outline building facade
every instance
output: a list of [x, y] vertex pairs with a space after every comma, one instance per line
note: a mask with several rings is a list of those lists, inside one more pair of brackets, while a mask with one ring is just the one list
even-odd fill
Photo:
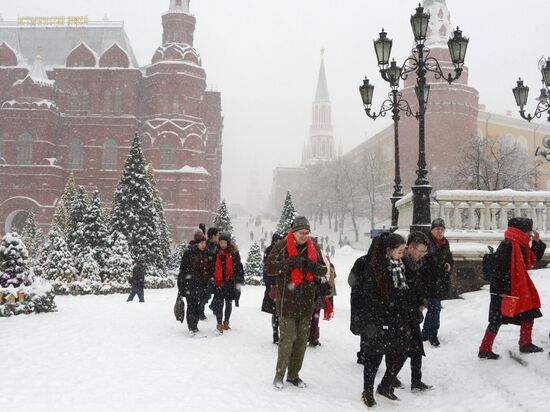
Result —
[[0, 23], [0, 216], [1, 230], [19, 229], [31, 209], [35, 213], [38, 224], [46, 231], [51, 221], [56, 205], [69, 175], [73, 173], [76, 184], [100, 191], [104, 205], [108, 208], [135, 133], [140, 135], [146, 159], [153, 164], [157, 184], [162, 194], [168, 223], [174, 241], [179, 241], [202, 222], [209, 224], [220, 200], [223, 122], [220, 92], [207, 90], [206, 75], [193, 42], [196, 19], [189, 11], [189, 0], [170, 0], [169, 9], [162, 17], [163, 33], [162, 43], [154, 53], [150, 65], [139, 67], [121, 22], [88, 22], [43, 18]]

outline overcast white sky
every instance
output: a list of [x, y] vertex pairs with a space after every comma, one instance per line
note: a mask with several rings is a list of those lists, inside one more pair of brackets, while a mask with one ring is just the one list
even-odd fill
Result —
[[[325, 59], [336, 140], [342, 142], [346, 151], [388, 124], [369, 120], [363, 113], [357, 89], [364, 75], [376, 80], [375, 101], [382, 100], [382, 82], [379, 78], [372, 41], [383, 26], [394, 41], [393, 56], [400, 60], [404, 59], [412, 46], [409, 18], [419, 1], [407, 0], [191, 0], [191, 9], [197, 20], [195, 47], [201, 55], [209, 83], [221, 91], [225, 120], [222, 194], [230, 202], [244, 202], [250, 173], [255, 167], [265, 194], [269, 193], [273, 168], [277, 165], [297, 165], [300, 161], [303, 142], [307, 138], [320, 58], [320, 48], [326, 48]], [[481, 103], [486, 104], [488, 109], [502, 113], [510, 109], [516, 111], [511, 89], [520, 75], [531, 88], [530, 107], [534, 107], [534, 99], [540, 86], [537, 63], [541, 55], [550, 55], [550, 46], [545, 34], [550, 8], [549, 0], [447, 0], [453, 25], [459, 25], [470, 41], [466, 62], [470, 70], [470, 85], [478, 89]], [[126, 30], [140, 65], [148, 64], [155, 49], [161, 42], [161, 14], [168, 10], [169, 0], [0, 0], [0, 10], [5, 20], [15, 20], [17, 16], [86, 15], [92, 20], [100, 20], [106, 12], [111, 20], [124, 20]]]

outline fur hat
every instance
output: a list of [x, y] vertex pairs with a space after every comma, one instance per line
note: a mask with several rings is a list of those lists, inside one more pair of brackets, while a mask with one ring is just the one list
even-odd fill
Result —
[[231, 234], [227, 232], [221, 232], [219, 236], [219, 241], [221, 241], [223, 240], [228, 242], [229, 244], [231, 241]]
[[310, 232], [310, 226], [309, 222], [305, 216], [299, 216], [294, 219], [294, 220], [292, 224], [292, 231], [294, 232], [298, 231], [302, 229], [306, 229]]
[[513, 217], [515, 218], [511, 218], [508, 222], [508, 226], [516, 228], [526, 233], [533, 231], [533, 220], [529, 218], [517, 217]]

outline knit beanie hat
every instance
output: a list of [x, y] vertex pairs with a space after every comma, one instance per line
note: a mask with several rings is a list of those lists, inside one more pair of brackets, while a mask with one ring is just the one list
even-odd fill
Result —
[[231, 234], [227, 232], [221, 232], [219, 236], [219, 241], [221, 241], [223, 240], [228, 242], [229, 244], [231, 241]]
[[195, 243], [199, 243], [203, 241], [206, 241], [206, 238], [202, 230], [196, 230], [194, 233], [194, 239]]
[[292, 231], [294, 232], [298, 231], [302, 229], [306, 229], [310, 232], [310, 226], [309, 222], [305, 216], [299, 216], [294, 219], [294, 220], [292, 224]]
[[511, 218], [508, 222], [508, 226], [516, 228], [526, 233], [532, 232], [533, 228], [533, 220], [529, 218], [519, 217], [513, 217], [515, 218]]
[[433, 220], [431, 226], [432, 229], [438, 227], [446, 228], [445, 227], [445, 221], [441, 218], [437, 218]]

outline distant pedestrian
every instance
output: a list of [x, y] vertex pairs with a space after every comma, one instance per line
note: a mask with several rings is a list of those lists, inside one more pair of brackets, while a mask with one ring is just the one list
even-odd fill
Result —
[[331, 248], [329, 244], [327, 243], [325, 250], [325, 252], [326, 256], [330, 256], [331, 254]]
[[250, 232], [250, 240], [253, 240], [254, 238], [254, 234], [252, 230]]
[[331, 247], [331, 250], [330, 254], [331, 258], [334, 258], [335, 256], [335, 247], [333, 244]]
[[137, 295], [139, 299], [139, 302], [144, 302], [144, 289], [145, 273], [144, 258], [139, 258], [133, 268], [132, 275], [130, 279], [130, 284], [132, 287], [131, 292], [127, 299], [128, 302], [133, 301], [133, 298]]

